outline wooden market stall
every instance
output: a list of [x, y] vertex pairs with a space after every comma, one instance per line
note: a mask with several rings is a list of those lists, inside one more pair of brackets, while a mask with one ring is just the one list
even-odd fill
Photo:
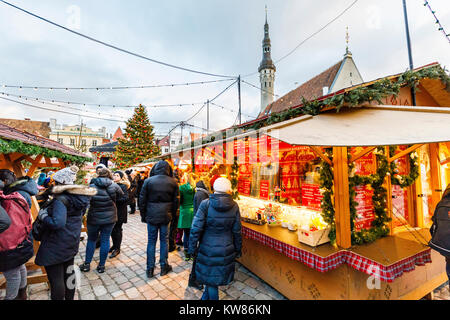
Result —
[[[36, 170], [40, 169], [49, 168], [57, 169], [66, 167], [73, 163], [83, 163], [91, 159], [83, 154], [52, 140], [23, 131], [18, 130], [12, 127], [0, 123], [0, 168], [12, 170], [18, 178], [25, 176], [32, 177]], [[28, 276], [28, 284], [34, 283], [47, 282], [45, 269], [39, 267], [34, 264], [34, 258], [27, 263], [27, 270], [34, 270], [41, 269], [42, 273], [32, 274]], [[35, 220], [39, 211], [39, 205], [35, 197], [32, 197], [32, 205], [31, 212], [33, 221]], [[35, 253], [39, 246], [39, 242], [34, 242]], [[0, 282], [0, 288], [5, 285], [3, 278]], [[25, 163], [29, 166], [28, 170], [25, 169]]]
[[[196, 174], [205, 177], [220, 166], [224, 166], [237, 194], [242, 217], [243, 253], [240, 262], [284, 295], [290, 299], [420, 299], [447, 280], [444, 258], [428, 247], [430, 219], [446, 185], [450, 183], [450, 78], [436, 63], [418, 69], [349, 88], [273, 115], [267, 115], [249, 123], [217, 133], [208, 140], [194, 143], [170, 155], [172, 159], [189, 159]], [[415, 88], [417, 106], [411, 106], [411, 87]]]

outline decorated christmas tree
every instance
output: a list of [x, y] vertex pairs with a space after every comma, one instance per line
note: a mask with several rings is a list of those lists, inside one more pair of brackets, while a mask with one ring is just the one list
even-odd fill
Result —
[[116, 148], [116, 156], [114, 160], [118, 168], [126, 168], [156, 156], [160, 154], [160, 148], [155, 144], [154, 139], [153, 127], [150, 123], [145, 107], [140, 105], [135, 108], [133, 115], [126, 123], [124, 138], [119, 138], [117, 147]]

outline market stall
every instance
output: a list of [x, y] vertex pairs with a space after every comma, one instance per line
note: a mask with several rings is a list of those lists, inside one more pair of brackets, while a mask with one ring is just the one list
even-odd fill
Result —
[[[61, 144], [55, 141], [23, 131], [18, 130], [12, 127], [0, 123], [0, 168], [12, 170], [18, 178], [26, 175], [30, 177], [39, 169], [50, 168], [57, 170], [69, 166], [71, 163], [80, 164], [90, 160], [87, 156]], [[27, 270], [34, 270], [41, 269], [42, 273], [32, 274], [28, 276], [28, 283], [38, 283], [47, 281], [45, 269], [34, 265], [34, 258], [27, 263]], [[32, 205], [31, 212], [33, 221], [35, 220], [39, 211], [39, 205], [35, 197], [32, 197]], [[39, 246], [39, 242], [34, 242], [35, 253]], [[3, 282], [0, 287], [3, 287], [5, 283]]]
[[[450, 133], [448, 126], [450, 122], [450, 79], [435, 64], [408, 73], [398, 75], [346, 89], [313, 102], [306, 102], [281, 114], [271, 115], [243, 125], [237, 130], [225, 130], [204, 143], [198, 143], [172, 154], [172, 159], [191, 160], [193, 172], [206, 179], [215, 171], [228, 176], [231, 180], [241, 211], [243, 242], [243, 254], [239, 261], [249, 269], [290, 299], [417, 299], [423, 297], [447, 280], [444, 259], [428, 247], [430, 218], [445, 186], [449, 183]], [[416, 91], [417, 103], [425, 106], [408, 106], [411, 96], [410, 86], [421, 89]]]

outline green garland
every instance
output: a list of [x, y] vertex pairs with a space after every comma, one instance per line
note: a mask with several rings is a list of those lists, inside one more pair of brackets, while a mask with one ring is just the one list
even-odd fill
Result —
[[91, 160], [90, 158], [78, 156], [70, 155], [60, 151], [48, 149], [48, 148], [27, 144], [17, 140], [5, 140], [0, 138], [0, 153], [5, 154], [13, 153], [15, 152], [27, 155], [42, 155], [48, 158], [59, 158], [65, 161], [69, 161], [78, 165], [81, 165]]
[[232, 187], [232, 198], [236, 200], [237, 199], [239, 199], [239, 193], [237, 189], [238, 185], [239, 169], [239, 165], [237, 159], [237, 158], [235, 155], [233, 164], [231, 167], [232, 170], [230, 174], [230, 179]]
[[[260, 120], [256, 122], [239, 128], [234, 127], [221, 134], [226, 134], [228, 138], [245, 132], [249, 130], [257, 130], [263, 127], [304, 115], [317, 115], [326, 107], [335, 107], [337, 112], [345, 105], [351, 107], [355, 107], [363, 103], [368, 102], [376, 101], [380, 104], [384, 104], [382, 100], [391, 95], [397, 98], [401, 87], [408, 86], [406, 87], [417, 88], [421, 79], [438, 79], [444, 84], [446, 91], [450, 92], [450, 78], [446, 71], [439, 66], [435, 66], [415, 71], [407, 71], [402, 74], [395, 80], [385, 78], [377, 81], [370, 85], [363, 87], [358, 87], [346, 92], [334, 95], [321, 101], [317, 100], [309, 101], [302, 97], [302, 105], [298, 107], [271, 114], [268, 118]], [[220, 133], [216, 132], [201, 139], [199, 143], [204, 144], [213, 142]], [[189, 148], [190, 144], [184, 144], [177, 147], [177, 150]]]
[[[389, 229], [388, 224], [391, 220], [388, 215], [387, 208], [387, 191], [383, 186], [386, 175], [388, 175], [390, 171], [390, 167], [383, 147], [378, 146], [375, 153], [377, 164], [377, 172], [368, 176], [356, 175], [354, 173], [354, 163], [349, 163], [349, 181], [351, 229], [351, 240], [352, 244], [360, 244], [372, 242], [379, 238], [389, 234]], [[355, 200], [356, 194], [355, 187], [360, 185], [370, 185], [374, 192], [372, 197], [372, 201], [374, 209], [375, 218], [372, 222], [372, 228], [368, 229], [363, 229], [359, 231], [355, 231], [355, 223], [357, 212], [356, 208], [358, 204]], [[349, 159], [352, 158], [350, 152], [348, 155]]]
[[[320, 186], [323, 197], [321, 203], [321, 207], [322, 211], [321, 214], [325, 222], [329, 225], [331, 229], [329, 235], [330, 240], [331, 244], [335, 244], [336, 238], [335, 212], [334, 208], [333, 200], [333, 182], [334, 184], [333, 170], [331, 165], [322, 160], [320, 168]], [[331, 160], [333, 159], [332, 148], [326, 148], [325, 151], [325, 155]]]
[[[390, 165], [391, 181], [392, 185], [398, 185], [402, 188], [405, 188], [411, 186], [419, 176], [418, 154], [415, 152], [413, 152], [408, 155], [409, 163], [409, 174], [403, 175], [398, 174], [397, 166], [393, 160]], [[389, 149], [390, 157], [394, 156], [398, 146], [391, 146]], [[411, 146], [407, 146], [408, 148]]]

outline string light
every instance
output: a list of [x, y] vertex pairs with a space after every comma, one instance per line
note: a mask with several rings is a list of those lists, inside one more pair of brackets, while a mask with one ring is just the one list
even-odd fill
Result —
[[169, 67], [193, 73], [201, 74], [215, 77], [228, 78], [233, 78], [233, 76], [216, 74], [204, 72], [196, 70], [178, 66], [160, 61], [146, 57], [142, 55], [129, 51], [107, 43], [91, 37], [83, 34], [44, 18], [24, 9], [23, 9], [8, 2], [3, 0], [0, 0], [3, 3], [14, 8], [34, 17], [60, 28], [79, 36], [97, 43], [119, 51], [151, 62], [163, 65]]
[[152, 88], [173, 87], [199, 85], [215, 83], [236, 80], [234, 79], [221, 79], [219, 80], [203, 81], [184, 83], [163, 84], [151, 85], [129, 86], [119, 86], [113, 87], [115, 86], [101, 87], [64, 87], [50, 86], [52, 87], [44, 86], [31, 86], [15, 85], [11, 85], [3, 84], [2, 87], [5, 88], [12, 88], [42, 90], [66, 90], [64, 91], [73, 90], [81, 90], [79, 91], [88, 90], [97, 90], [95, 91], [104, 90], [112, 90], [135, 89], [147, 89]]
[[[78, 105], [89, 106], [101, 107], [124, 108], [134, 108], [138, 106], [132, 105], [99, 104], [87, 103], [83, 102], [65, 101], [51, 99], [46, 99], [28, 96], [11, 94], [11, 93], [0, 92], [0, 94], [20, 98], [25, 97], [23, 98], [33, 99], [37, 101], [44, 101], [54, 103], [56, 102], [59, 103]], [[153, 105], [149, 105], [145, 108], [155, 108], [174, 107], [193, 106], [200, 105], [204, 102], [199, 102], [197, 103], [187, 103], [169, 104]]]
[[436, 11], [433, 10], [430, 5], [428, 1], [425, 1], [424, 4], [424, 6], [428, 7], [428, 8], [432, 14], [435, 20], [435, 24], [438, 24], [439, 26], [438, 31], [442, 31], [442, 32], [450, 44], [450, 33], [447, 33], [440, 22], [435, 13]]

